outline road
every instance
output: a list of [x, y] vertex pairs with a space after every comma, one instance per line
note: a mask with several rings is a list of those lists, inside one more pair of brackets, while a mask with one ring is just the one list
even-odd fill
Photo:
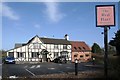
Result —
[[[2, 72], [3, 78], [10, 77], [10, 76], [23, 77], [29, 77], [34, 76], [47, 74], [62, 73], [73, 72], [75, 71], [75, 67], [74, 63], [61, 64], [57, 63], [41, 63], [37, 64], [3, 64], [2, 67]], [[92, 71], [97, 69], [101, 69], [101, 67], [92, 67], [87, 65], [91, 65], [91, 63], [81, 63], [79, 64], [78, 65], [78, 71], [85, 71], [90, 70], [88, 71], [92, 70]]]

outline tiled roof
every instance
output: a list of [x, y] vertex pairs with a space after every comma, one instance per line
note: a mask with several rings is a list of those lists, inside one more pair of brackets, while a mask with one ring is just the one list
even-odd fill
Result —
[[15, 48], [21, 47], [27, 44], [23, 43], [16, 43], [15, 46]]
[[46, 44], [68, 44], [69, 46], [70, 42], [67, 40], [63, 39], [59, 39], [47, 38], [39, 38]]
[[89, 46], [84, 42], [76, 41], [70, 41], [70, 42], [72, 45], [72, 51], [75, 52], [88, 51], [90, 51], [91, 50]]

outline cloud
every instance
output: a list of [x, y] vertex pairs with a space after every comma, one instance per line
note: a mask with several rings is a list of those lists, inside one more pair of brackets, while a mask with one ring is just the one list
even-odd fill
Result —
[[6, 17], [12, 20], [19, 20], [20, 18], [13, 10], [13, 9], [5, 4], [2, 4], [2, 11], [1, 9], [0, 14], [2, 14], [2, 16]]
[[46, 11], [45, 12], [49, 18], [52, 22], [57, 22], [61, 20], [65, 15], [66, 14], [61, 13], [58, 7], [59, 7], [59, 6], [58, 2], [55, 2], [55, 0], [50, 1], [52, 2], [46, 2], [48, 1], [44, 2], [46, 6]]
[[35, 24], [34, 26], [35, 28], [39, 28], [42, 27], [38, 24]]

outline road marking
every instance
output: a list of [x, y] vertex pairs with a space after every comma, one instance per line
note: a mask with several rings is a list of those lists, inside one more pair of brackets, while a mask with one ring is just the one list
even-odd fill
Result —
[[35, 68], [35, 65], [33, 65], [29, 68]]
[[63, 71], [59, 71], [57, 72], [64, 73]]
[[19, 78], [15, 76], [15, 75], [13, 76], [9, 76], [9, 78]]
[[25, 68], [29, 67], [27, 66], [23, 67]]
[[68, 68], [72, 68], [70, 67], [65, 67]]
[[39, 66], [38, 64], [36, 68], [40, 68], [40, 64]]
[[61, 65], [63, 64], [58, 64]]
[[56, 68], [47, 68], [53, 70]]
[[34, 76], [36, 75], [27, 69], [25, 69], [25, 70]]

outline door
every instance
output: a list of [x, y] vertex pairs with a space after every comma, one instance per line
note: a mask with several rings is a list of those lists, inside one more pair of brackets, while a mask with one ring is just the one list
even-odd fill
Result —
[[47, 62], [47, 54], [43, 54], [42, 56], [43, 62]]

